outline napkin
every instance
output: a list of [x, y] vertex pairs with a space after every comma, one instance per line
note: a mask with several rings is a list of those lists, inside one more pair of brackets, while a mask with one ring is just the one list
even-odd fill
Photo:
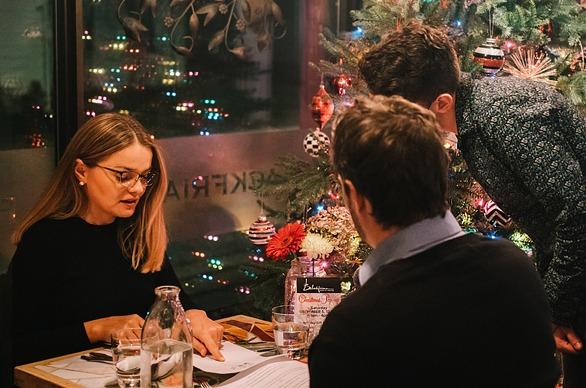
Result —
[[124, 371], [128, 371], [134, 369], [140, 368], [140, 359], [141, 359], [140, 355], [135, 355], [137, 356], [131, 356], [127, 357], [122, 360], [117, 362], [116, 367], [118, 369]]

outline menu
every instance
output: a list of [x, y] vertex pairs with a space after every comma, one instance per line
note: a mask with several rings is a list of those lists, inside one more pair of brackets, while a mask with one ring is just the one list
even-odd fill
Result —
[[309, 388], [309, 371], [307, 365], [298, 361], [290, 360], [283, 356], [280, 356], [257, 366], [245, 372], [242, 372], [220, 384], [219, 387], [228, 388], [248, 388], [252, 387], [257, 388]]
[[341, 302], [342, 296], [341, 278], [333, 277], [301, 277], [297, 279], [297, 286], [294, 305], [295, 305], [295, 312], [298, 320], [307, 324], [310, 326], [310, 336], [312, 340], [318, 333], [327, 315], [335, 306]]

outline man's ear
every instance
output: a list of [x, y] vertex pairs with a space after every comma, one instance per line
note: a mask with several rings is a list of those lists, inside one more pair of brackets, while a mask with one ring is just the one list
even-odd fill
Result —
[[437, 114], [443, 114], [449, 112], [452, 108], [454, 104], [454, 98], [450, 93], [446, 93], [441, 94], [434, 100], [429, 109], [433, 112]]
[[372, 211], [370, 202], [365, 196], [359, 193], [353, 183], [349, 179], [344, 179], [342, 183], [345, 197], [348, 204], [352, 206], [355, 210], [361, 212], [365, 210], [368, 212]]
[[74, 172], [77, 180], [84, 183], [85, 184], [87, 179], [86, 175], [87, 171], [87, 167], [84, 162], [80, 159], [76, 159], [75, 162]]

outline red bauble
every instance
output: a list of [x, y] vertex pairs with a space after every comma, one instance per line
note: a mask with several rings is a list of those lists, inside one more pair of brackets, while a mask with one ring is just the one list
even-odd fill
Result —
[[549, 23], [540, 26], [539, 29], [541, 32], [551, 38], [552, 36], [553, 38], [553, 25], [551, 21], [551, 20], [547, 22]]
[[352, 83], [351, 77], [347, 75], [342, 73], [332, 79], [332, 83], [334, 87], [335, 87], [337, 91], [339, 96], [342, 96], [346, 94], [346, 89], [350, 87]]
[[474, 50], [473, 55], [473, 60], [483, 66], [483, 73], [490, 76], [495, 76], [502, 68], [505, 62], [505, 56], [504, 52], [496, 43], [496, 39], [492, 38], [487, 38], [485, 42]]
[[319, 128], [322, 129], [330, 118], [331, 118], [334, 111], [334, 106], [333, 102], [331, 98], [326, 91], [323, 83], [322, 83], [317, 93], [312, 97], [311, 110], [313, 120], [317, 123]]

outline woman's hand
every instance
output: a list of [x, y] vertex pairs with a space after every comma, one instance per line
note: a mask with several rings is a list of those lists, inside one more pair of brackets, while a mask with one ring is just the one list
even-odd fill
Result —
[[190, 322], [193, 336], [192, 341], [192, 346], [201, 356], [205, 356], [209, 352], [214, 360], [223, 361], [225, 360], [220, 351], [221, 344], [224, 329], [221, 325], [208, 318], [205, 312], [206, 311], [193, 309], [186, 312], [187, 317]]
[[109, 342], [113, 333], [125, 327], [142, 327], [144, 323], [144, 319], [135, 313], [131, 315], [119, 316], [112, 316], [84, 322], [86, 333], [91, 343], [102, 341]]

